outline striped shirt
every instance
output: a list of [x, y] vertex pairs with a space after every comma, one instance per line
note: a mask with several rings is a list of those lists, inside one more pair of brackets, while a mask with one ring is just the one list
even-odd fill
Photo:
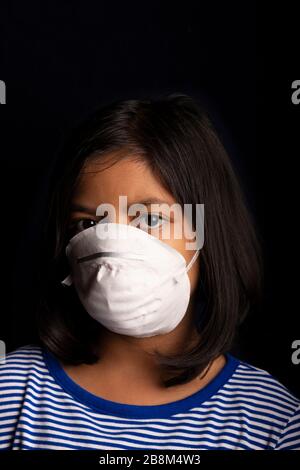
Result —
[[92, 394], [75, 383], [66, 373], [57, 359], [47, 351], [30, 344], [7, 355], [5, 364], [0, 365], [0, 449], [100, 449], [104, 450], [189, 449], [255, 450], [266, 449], [300, 449], [300, 401], [267, 372], [239, 360], [230, 354], [226, 354], [226, 364], [214, 379], [202, 389], [181, 400], [159, 405], [133, 405], [117, 403]]

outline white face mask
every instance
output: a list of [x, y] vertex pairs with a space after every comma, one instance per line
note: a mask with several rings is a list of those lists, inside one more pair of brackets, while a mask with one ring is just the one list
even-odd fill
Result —
[[187, 273], [197, 258], [200, 250], [196, 251], [188, 266], [183, 256], [175, 249], [155, 237], [140, 229], [127, 224], [107, 223], [100, 223], [81, 232], [73, 237], [66, 248], [66, 253], [71, 266], [71, 275], [61, 282], [66, 285], [74, 284], [81, 302], [90, 316], [115, 333], [137, 337], [148, 337], [167, 333], [173, 330], [183, 318], [187, 310], [190, 297], [190, 282]]

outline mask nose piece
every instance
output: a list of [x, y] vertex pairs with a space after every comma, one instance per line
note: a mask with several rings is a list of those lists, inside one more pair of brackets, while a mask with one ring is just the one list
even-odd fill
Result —
[[200, 250], [199, 248], [194, 254], [192, 258], [188, 264], [186, 268], [186, 272], [188, 272], [191, 268], [196, 260], [199, 254]]

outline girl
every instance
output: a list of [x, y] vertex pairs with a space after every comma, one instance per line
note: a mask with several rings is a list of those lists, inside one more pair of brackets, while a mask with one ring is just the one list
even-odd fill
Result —
[[[267, 372], [241, 361], [230, 354], [238, 325], [259, 297], [261, 278], [260, 252], [253, 227], [236, 178], [228, 157], [205, 113], [192, 99], [184, 95], [171, 95], [157, 100], [133, 100], [114, 103], [101, 109], [76, 130], [64, 149], [58, 163], [58, 175], [49, 205], [50, 213], [45, 232], [45, 249], [42, 255], [41, 300], [37, 319], [41, 344], [23, 347], [9, 354], [0, 369], [1, 419], [0, 448], [6, 449], [300, 449], [300, 401]], [[187, 206], [193, 208], [188, 212], [182, 211]]]

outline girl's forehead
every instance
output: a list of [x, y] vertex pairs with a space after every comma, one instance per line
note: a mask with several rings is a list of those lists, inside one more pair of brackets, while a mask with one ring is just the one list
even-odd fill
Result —
[[86, 163], [81, 172], [78, 184], [74, 192], [74, 198], [82, 197], [91, 200], [107, 200], [106, 202], [116, 199], [121, 195], [125, 195], [131, 203], [142, 201], [148, 198], [160, 200], [170, 204], [174, 203], [175, 199], [172, 195], [162, 183], [157, 175], [155, 175], [146, 160], [134, 158], [130, 156], [124, 157], [117, 160], [112, 159], [98, 160], [92, 160]]

